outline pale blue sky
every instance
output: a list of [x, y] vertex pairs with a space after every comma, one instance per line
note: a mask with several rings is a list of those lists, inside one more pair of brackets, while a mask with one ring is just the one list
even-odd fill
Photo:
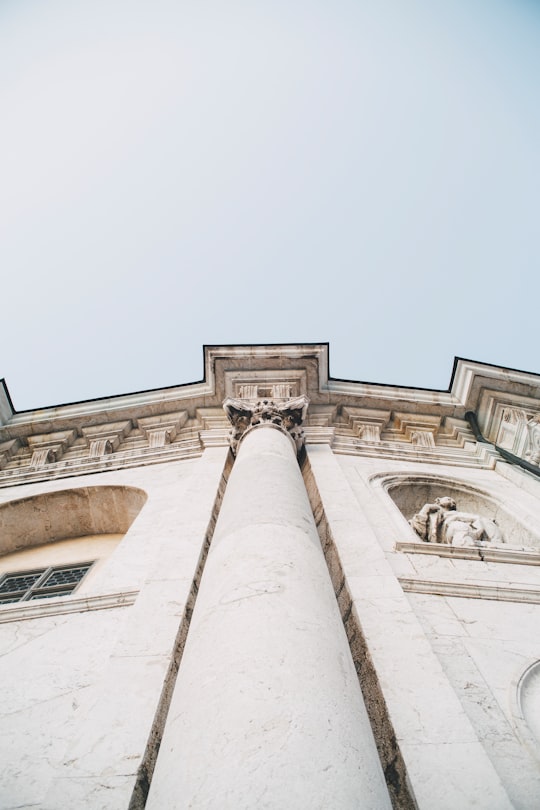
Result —
[[202, 377], [202, 343], [330, 341], [332, 376], [446, 389], [455, 355], [538, 372], [540, 137], [540, 3], [529, 0], [263, 0], [147, 0], [0, 0], [0, 264], [2, 273], [0, 366], [17, 410], [191, 381]]

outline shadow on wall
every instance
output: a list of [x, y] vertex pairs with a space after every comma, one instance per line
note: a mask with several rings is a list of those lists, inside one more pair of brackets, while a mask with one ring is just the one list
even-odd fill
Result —
[[540, 537], [533, 534], [531, 530], [525, 526], [507, 509], [490, 496], [476, 489], [451, 479], [419, 476], [409, 476], [405, 479], [396, 477], [384, 480], [383, 485], [388, 494], [403, 516], [409, 521], [426, 503], [434, 503], [436, 498], [448, 496], [456, 501], [458, 511], [475, 514], [494, 522], [500, 529], [505, 543], [521, 547], [540, 548]]
[[62, 539], [104, 534], [125, 534], [139, 513], [147, 498], [146, 492], [136, 488], [120, 486], [85, 487], [48, 493], [0, 504], [0, 554], [3, 555]]

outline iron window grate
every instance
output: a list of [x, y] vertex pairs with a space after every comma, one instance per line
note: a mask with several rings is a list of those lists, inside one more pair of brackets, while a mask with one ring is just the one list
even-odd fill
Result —
[[0, 577], [0, 604], [4, 604], [69, 595], [73, 592], [93, 564], [92, 562], [68, 566], [58, 566], [23, 572], [7, 573]]
[[43, 574], [43, 570], [22, 573], [18, 574], [6, 574], [0, 582], [0, 593], [5, 593], [15, 591], [26, 591], [36, 583], [40, 579]]

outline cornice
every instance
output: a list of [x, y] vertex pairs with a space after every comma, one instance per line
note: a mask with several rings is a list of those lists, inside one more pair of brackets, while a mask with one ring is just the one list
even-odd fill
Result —
[[225, 395], [222, 391], [224, 374], [244, 369], [263, 378], [265, 369], [281, 370], [284, 374], [290, 369], [303, 368], [311, 372], [308, 382], [309, 390], [300, 392], [309, 396], [313, 402], [328, 402], [334, 398], [350, 397], [354, 400], [367, 400], [371, 407], [377, 407], [376, 403], [399, 403], [474, 410], [482, 381], [487, 380], [498, 390], [510, 392], [518, 386], [523, 390], [523, 394], [540, 399], [540, 375], [460, 358], [456, 358], [450, 386], [447, 391], [338, 379], [329, 376], [329, 348], [327, 343], [314, 344], [295, 344], [237, 345], [212, 345], [204, 347], [204, 380], [162, 388], [18, 412], [14, 410], [4, 381], [0, 379], [0, 424], [9, 429], [11, 438], [30, 424], [38, 428], [81, 421], [91, 425], [95, 417], [111, 421], [129, 417], [135, 411], [141, 416], [151, 416], [162, 410], [171, 410], [175, 407], [220, 405]]
[[49, 463], [45, 466], [37, 467], [30, 465], [0, 470], [0, 488], [9, 487], [49, 480], [80, 476], [183, 460], [196, 458], [201, 455], [203, 445], [198, 437], [158, 447], [146, 447], [98, 456], [90, 456], [66, 460], [62, 459], [56, 462]]
[[424, 461], [437, 458], [451, 463], [492, 464], [494, 459], [480, 457], [462, 420], [467, 410], [476, 410], [480, 427], [493, 424], [496, 431], [502, 404], [515, 403], [532, 412], [540, 411], [540, 375], [457, 358], [449, 391], [440, 391], [335, 379], [329, 376], [329, 345], [304, 343], [237, 346], [204, 346], [204, 380], [194, 383], [15, 413], [4, 383], [0, 387], [0, 485], [44, 477], [91, 472], [187, 457], [200, 453], [203, 447], [223, 443], [226, 434], [221, 403], [227, 398], [278, 399], [307, 396], [311, 402], [306, 425], [306, 441], [329, 441], [337, 452], [392, 458], [402, 455]]
[[456, 358], [450, 391], [457, 401], [467, 410], [476, 411], [483, 389], [488, 387], [503, 394], [518, 394], [540, 402], [540, 374], [529, 372], [469, 360], [462, 358]]

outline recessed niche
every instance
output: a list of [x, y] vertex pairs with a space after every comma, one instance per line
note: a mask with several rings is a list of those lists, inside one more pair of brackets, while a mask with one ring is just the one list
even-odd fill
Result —
[[100, 486], [71, 489], [46, 493], [0, 504], [0, 556], [61, 540], [100, 535], [121, 535], [125, 534], [145, 503], [147, 497], [145, 492], [136, 488], [120, 486]]
[[[530, 549], [540, 549], [540, 537], [536, 536], [505, 507], [490, 496], [474, 488], [450, 479], [422, 476], [388, 479], [383, 483], [388, 494], [405, 519], [409, 521], [426, 503], [434, 503], [436, 499], [448, 496], [455, 500], [458, 511], [477, 515], [492, 521], [499, 527], [505, 544]], [[411, 534], [417, 537], [411, 528]]]

